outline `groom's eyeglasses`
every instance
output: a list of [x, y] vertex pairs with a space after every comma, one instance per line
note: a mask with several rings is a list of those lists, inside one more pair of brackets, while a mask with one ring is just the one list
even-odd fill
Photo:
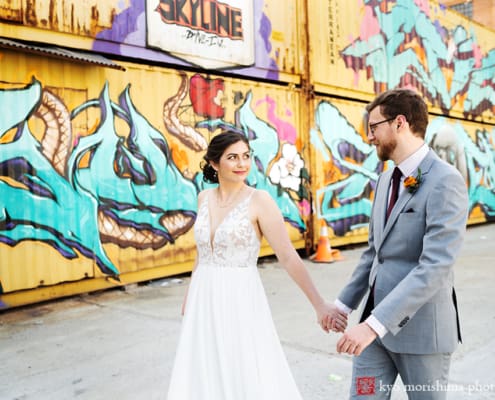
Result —
[[377, 126], [383, 123], [392, 121], [397, 117], [393, 117], [393, 118], [386, 119], [369, 125], [369, 131], [373, 136], [376, 129]]

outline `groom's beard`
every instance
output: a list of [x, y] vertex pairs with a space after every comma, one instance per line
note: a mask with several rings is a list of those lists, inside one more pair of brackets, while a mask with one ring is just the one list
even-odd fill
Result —
[[397, 146], [397, 142], [395, 139], [391, 139], [387, 142], [385, 142], [379, 143], [376, 147], [378, 156], [381, 161], [386, 161], [391, 159], [391, 156], [395, 150]]

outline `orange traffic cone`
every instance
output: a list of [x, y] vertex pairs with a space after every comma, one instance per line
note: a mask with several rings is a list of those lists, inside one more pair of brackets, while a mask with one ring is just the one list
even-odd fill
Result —
[[339, 250], [332, 250], [328, 236], [328, 230], [325, 222], [321, 221], [320, 235], [317, 247], [316, 253], [310, 257], [310, 260], [314, 262], [325, 263], [331, 263], [343, 259]]

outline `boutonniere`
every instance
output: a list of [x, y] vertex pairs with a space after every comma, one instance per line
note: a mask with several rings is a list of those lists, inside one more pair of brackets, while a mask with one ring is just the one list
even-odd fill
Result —
[[418, 189], [422, 181], [422, 178], [421, 169], [418, 168], [418, 173], [416, 177], [413, 176], [409, 176], [405, 178], [404, 182], [404, 186], [409, 192], [410, 193], [415, 193]]

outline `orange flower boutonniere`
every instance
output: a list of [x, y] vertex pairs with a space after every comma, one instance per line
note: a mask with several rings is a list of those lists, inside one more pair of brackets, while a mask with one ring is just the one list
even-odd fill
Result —
[[418, 168], [418, 173], [416, 177], [410, 176], [406, 177], [404, 181], [404, 187], [411, 193], [415, 193], [418, 189], [422, 181], [422, 178], [421, 169]]

